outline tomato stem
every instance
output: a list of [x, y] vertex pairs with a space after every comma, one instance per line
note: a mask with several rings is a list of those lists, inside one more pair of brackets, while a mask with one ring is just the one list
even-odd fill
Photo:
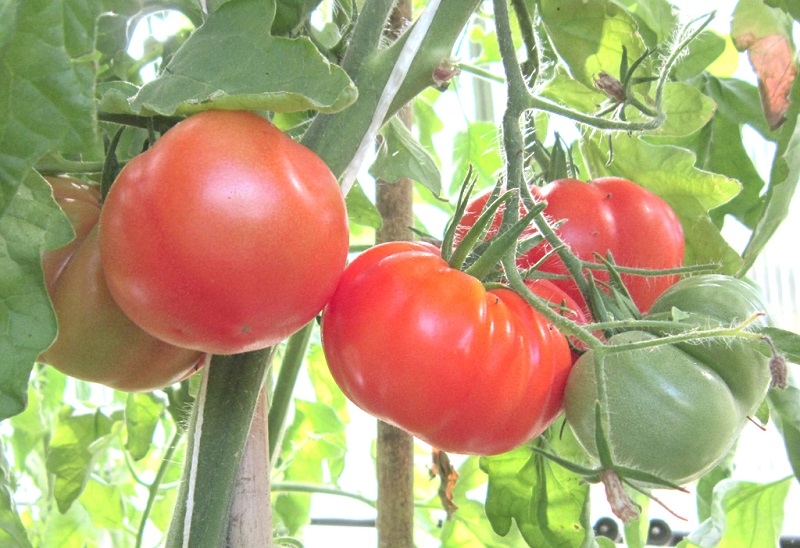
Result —
[[[691, 328], [686, 332], [622, 344], [615, 344], [603, 345], [600, 349], [593, 348], [593, 350], [606, 354], [667, 345], [683, 342], [698, 341], [707, 339], [738, 338], [754, 341], [763, 341], [763, 335], [758, 333], [746, 330], [748, 326], [759, 319], [764, 313], [757, 313], [749, 317], [739, 324], [728, 327], [721, 327], [706, 329]], [[642, 325], [642, 321], [635, 324]]]
[[298, 375], [312, 334], [315, 322], [313, 320], [288, 339], [275, 387], [272, 393], [269, 405], [268, 422], [269, 460], [273, 463], [278, 450], [278, 443], [283, 433], [285, 421]]
[[542, 315], [556, 326], [562, 333], [576, 337], [590, 349], [597, 349], [605, 347], [604, 343], [586, 328], [566, 318], [551, 308], [552, 304], [533, 293], [525, 284], [521, 274], [517, 269], [514, 257], [505, 256], [502, 262], [508, 281], [509, 287], [521, 296]]

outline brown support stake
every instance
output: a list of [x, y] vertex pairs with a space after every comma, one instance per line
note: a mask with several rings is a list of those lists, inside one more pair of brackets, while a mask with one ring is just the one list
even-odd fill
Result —
[[260, 393], [250, 428], [250, 432], [239, 468], [230, 511], [230, 518], [227, 539], [227, 546], [249, 546], [261, 548], [271, 548], [273, 544], [272, 518], [270, 500], [270, 474], [269, 449], [267, 425], [267, 411], [266, 382]]
[[[411, 435], [395, 427], [379, 421], [377, 443], [377, 471], [378, 493], [376, 526], [378, 535], [378, 548], [413, 548], [414, 523], [413, 468], [413, 439]], [[383, 224], [377, 235], [377, 242], [412, 240], [414, 235], [408, 228], [413, 225], [413, 189], [411, 180], [403, 179], [393, 183], [378, 180], [376, 192], [377, 207], [383, 219]], [[390, 19], [389, 37], [396, 38], [406, 26], [411, 17], [412, 1], [400, 0], [396, 5]], [[398, 115], [407, 127], [412, 124], [412, 112], [410, 106], [406, 106]]]

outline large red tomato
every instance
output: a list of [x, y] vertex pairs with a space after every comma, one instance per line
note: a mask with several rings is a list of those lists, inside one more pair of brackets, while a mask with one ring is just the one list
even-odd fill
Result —
[[423, 243], [397, 242], [376, 246], [361, 254], [345, 271], [322, 319], [322, 343], [331, 373], [348, 398], [364, 410], [411, 433], [439, 449], [458, 453], [485, 455], [503, 453], [537, 436], [552, 422], [561, 408], [566, 377], [571, 364], [569, 347], [564, 336], [517, 294], [507, 289], [486, 290], [480, 281], [449, 266], [435, 247]]
[[45, 279], [58, 320], [59, 328], [57, 339], [39, 358], [39, 362], [51, 365], [62, 372], [73, 377], [102, 384], [124, 391], [146, 391], [164, 387], [189, 375], [202, 365], [205, 356], [200, 352], [176, 347], [153, 337], [134, 324], [119, 308], [110, 295], [103, 274], [97, 242], [97, 224], [100, 213], [99, 194], [95, 188], [69, 178], [48, 178], [56, 200], [70, 219], [76, 234], [75, 240], [60, 249], [46, 252], [42, 258]]
[[[530, 189], [536, 198], [548, 201], [544, 213], [552, 223], [563, 221], [556, 232], [579, 259], [595, 262], [595, 252], [605, 256], [609, 251], [618, 265], [652, 270], [677, 268], [683, 265], [684, 251], [684, 236], [681, 224], [671, 207], [660, 197], [636, 183], [616, 177], [594, 179], [588, 183], [572, 179], [561, 179], [544, 186]], [[633, 274], [623, 274], [622, 278], [638, 308], [645, 313], [662, 292], [678, 280], [677, 275], [647, 277]], [[488, 190], [474, 199], [469, 205], [458, 232], [463, 235], [474, 223], [489, 197]], [[553, 248], [545, 243], [534, 248], [519, 259], [519, 268], [530, 268]], [[573, 280], [554, 280], [554, 283], [580, 303], [585, 302]], [[552, 256], [541, 267], [542, 271], [559, 274], [567, 274], [566, 268], [557, 256]], [[602, 270], [593, 270], [596, 279], [608, 281], [608, 274]], [[530, 236], [537, 231], [532, 225], [523, 236]], [[495, 231], [500, 226], [499, 215], [493, 225]]]
[[316, 316], [333, 293], [348, 256], [349, 234], [344, 199], [335, 177], [317, 155], [285, 135], [263, 117], [244, 111], [209, 111], [192, 116], [173, 127], [147, 151], [133, 159], [120, 173], [106, 200], [100, 220], [100, 246], [103, 265], [112, 295], [129, 317], [153, 335], [177, 345], [220, 354], [244, 352], [279, 343]]

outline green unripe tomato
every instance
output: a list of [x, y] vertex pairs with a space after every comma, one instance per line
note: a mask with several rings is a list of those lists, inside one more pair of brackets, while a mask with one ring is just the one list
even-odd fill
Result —
[[[614, 463], [646, 472], [680, 485], [696, 479], [715, 466], [731, 447], [746, 422], [746, 416], [723, 378], [711, 367], [672, 344], [607, 354], [599, 365], [607, 390], [607, 406], [601, 405], [608, 430], [606, 434]], [[597, 352], [588, 351], [576, 362], [570, 375], [565, 394], [565, 408], [567, 421], [582, 446], [594, 458], [598, 457], [595, 434], [595, 405], [598, 398], [596, 378]], [[610, 337], [609, 344], [621, 344], [653, 338], [654, 335], [640, 331], [631, 331]]]
[[[682, 279], [660, 296], [652, 307], [647, 319], [672, 319], [703, 329], [732, 325], [743, 321], [759, 312], [765, 312], [766, 308], [757, 289], [746, 282], [729, 276], [711, 274]], [[768, 349], [763, 345], [763, 352], [759, 351], [758, 345], [742, 339], [727, 339], [677, 344], [678, 348], [710, 367], [724, 379], [745, 415], [753, 414], [763, 401], [771, 380]], [[770, 319], [764, 314], [749, 325], [755, 330], [767, 326]], [[677, 318], [672, 317], [674, 308], [681, 311]]]

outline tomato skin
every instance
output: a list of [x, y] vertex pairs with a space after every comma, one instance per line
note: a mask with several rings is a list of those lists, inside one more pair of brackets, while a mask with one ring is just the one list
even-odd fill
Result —
[[[716, 274], [706, 274], [683, 279], [670, 288], [657, 299], [648, 315], [648, 319], [672, 319], [672, 308], [682, 311], [680, 322], [702, 328], [710, 328], [733, 325], [743, 321], [758, 312], [766, 312], [766, 308], [757, 289], [746, 282], [732, 277]], [[771, 382], [771, 377], [768, 358], [755, 348], [740, 339], [720, 341], [708, 341], [697, 344], [684, 343], [676, 345], [682, 350], [711, 367], [725, 380], [745, 415], [751, 415], [757, 410], [764, 398]], [[754, 329], [766, 327], [770, 321], [766, 314], [749, 324]]]
[[100, 219], [100, 246], [103, 265], [112, 295], [129, 317], [146, 331], [172, 344], [218, 354], [233, 354], [277, 344], [314, 318], [332, 295], [345, 264], [350, 240], [344, 199], [335, 177], [319, 157], [287, 136], [262, 117], [246, 111], [207, 111], [187, 118], [168, 131], [151, 148], [125, 165], [108, 195]]
[[[615, 177], [593, 179], [587, 183], [573, 179], [560, 179], [541, 187], [530, 188], [534, 198], [548, 202], [544, 212], [551, 224], [563, 220], [556, 232], [578, 258], [596, 263], [595, 253], [605, 256], [610, 251], [616, 263], [621, 266], [655, 269], [669, 269], [682, 266], [685, 247], [683, 229], [675, 213], [663, 199], [634, 182]], [[651, 277], [623, 274], [622, 278], [638, 308], [645, 313], [662, 292], [678, 280], [678, 275]], [[473, 225], [489, 197], [490, 190], [477, 196], [470, 203], [457, 231], [461, 237]], [[518, 267], [525, 269], [532, 267], [553, 248], [544, 242], [518, 259]], [[586, 304], [574, 281], [558, 279], [552, 281], [581, 305]], [[557, 274], [568, 274], [563, 262], [556, 256], [552, 256], [541, 265], [541, 271]], [[608, 274], [602, 270], [594, 270], [593, 274], [599, 280], [608, 281]], [[494, 221], [489, 236], [500, 227], [499, 215]], [[538, 232], [532, 225], [522, 236], [530, 236]]]
[[[731, 447], [747, 420], [723, 379], [712, 369], [674, 346], [664, 345], [653, 348], [618, 352], [606, 356], [602, 369], [607, 387], [608, 405], [606, 412], [609, 428], [607, 435], [614, 462], [652, 474], [681, 485], [696, 479], [715, 466]], [[565, 397], [565, 408], [567, 421], [580, 443], [589, 454], [597, 458], [595, 439], [595, 404], [597, 397], [594, 351], [588, 351], [575, 364], [568, 382]], [[609, 345], [648, 339], [654, 336], [640, 331], [632, 331], [610, 337]]]
[[205, 357], [201, 352], [176, 347], [150, 336], [126, 317], [113, 300], [108, 290], [102, 270], [97, 239], [97, 224], [100, 213], [99, 194], [95, 189], [77, 181], [65, 178], [47, 178], [54, 192], [54, 196], [71, 221], [77, 237], [63, 248], [46, 252], [42, 258], [46, 283], [59, 323], [57, 340], [39, 356], [39, 361], [54, 367], [63, 373], [76, 378], [102, 384], [122, 391], [147, 391], [162, 388], [190, 375], [204, 363]]
[[401, 428], [442, 450], [465, 454], [487, 455], [505, 452], [539, 435], [556, 416], [561, 406], [561, 395], [553, 392], [555, 372], [570, 365], [569, 347], [564, 336], [515, 293], [506, 289], [486, 291], [479, 280], [449, 267], [435, 247], [423, 243], [397, 242], [379, 245], [364, 252], [349, 265], [322, 317], [322, 344], [331, 373], [349, 399], [369, 413]]

